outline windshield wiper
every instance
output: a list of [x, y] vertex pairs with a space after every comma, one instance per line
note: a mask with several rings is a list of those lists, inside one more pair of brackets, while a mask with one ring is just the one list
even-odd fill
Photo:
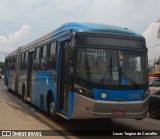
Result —
[[[112, 80], [112, 66], [113, 68], [112, 61], [112, 53], [110, 56], [110, 63], [106, 69], [106, 70], [103, 75], [101, 79], [100, 78], [100, 83], [102, 83], [107, 73], [108, 73], [108, 75], [106, 79], [110, 76]], [[111, 72], [108, 72], [109, 71]]]

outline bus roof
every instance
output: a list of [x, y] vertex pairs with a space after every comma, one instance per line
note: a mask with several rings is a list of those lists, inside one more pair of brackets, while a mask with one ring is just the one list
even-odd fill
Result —
[[[30, 43], [21, 47], [23, 49], [29, 48], [42, 41], [50, 38], [65, 32], [69, 32], [68, 31], [79, 33], [77, 32], [92, 33], [104, 34], [121, 35], [135, 37], [145, 38], [142, 35], [138, 34], [131, 30], [127, 28], [124, 28], [116, 26], [104, 24], [94, 23], [77, 22], [69, 22], [64, 24], [54, 31], [51, 32]], [[11, 55], [15, 54], [17, 50], [13, 50], [9, 55]]]
[[116, 26], [104, 24], [94, 23], [85, 23], [81, 22], [77, 23], [75, 22], [72, 22], [64, 24], [56, 30], [54, 32], [56, 33], [65, 31], [70, 30], [74, 32], [85, 32], [98, 33], [113, 34], [119, 34], [123, 35], [122, 34], [130, 36], [138, 37], [142, 37], [142, 35], [138, 34], [131, 30], [130, 29]]

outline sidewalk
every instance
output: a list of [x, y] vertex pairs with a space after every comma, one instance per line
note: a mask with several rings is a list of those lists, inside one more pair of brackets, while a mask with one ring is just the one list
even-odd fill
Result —
[[[0, 100], [0, 130], [2, 130], [1, 133], [4, 130], [51, 130], [50, 128], [33, 117], [28, 114], [28, 113], [21, 109], [21, 107], [16, 106], [8, 104], [8, 103], [2, 100]], [[61, 138], [61, 139], [64, 137], [58, 136], [46, 136], [42, 137], [36, 137], [39, 138], [47, 139], [52, 138], [52, 139]], [[29, 138], [33, 138], [35, 139], [35, 137], [6, 137], [0, 136], [0, 139], [8, 138], [11, 139], [24, 138], [22, 139]]]
[[160, 90], [160, 86], [150, 86], [149, 88], [151, 93], [155, 91]]

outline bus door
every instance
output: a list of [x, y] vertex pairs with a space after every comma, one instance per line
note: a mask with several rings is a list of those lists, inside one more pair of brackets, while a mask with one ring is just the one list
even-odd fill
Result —
[[72, 50], [69, 42], [63, 42], [62, 44], [61, 42], [60, 49], [59, 66], [59, 72], [58, 77], [59, 77], [58, 81], [58, 85], [57, 87], [58, 91], [57, 95], [58, 99], [57, 98], [58, 102], [57, 104], [58, 112], [59, 112], [64, 115], [66, 116], [68, 115], [67, 111], [68, 113], [68, 99], [71, 83], [70, 72], [70, 68], [71, 64], [70, 57]]
[[28, 53], [28, 60], [27, 73], [27, 97], [31, 98], [31, 94], [32, 82], [32, 69], [33, 61], [33, 57], [34, 51], [32, 51]]
[[20, 62], [20, 58], [21, 48], [18, 48], [17, 50], [17, 54], [15, 64], [16, 62], [15, 67], [15, 92], [18, 93], [18, 89], [19, 77], [19, 72]]

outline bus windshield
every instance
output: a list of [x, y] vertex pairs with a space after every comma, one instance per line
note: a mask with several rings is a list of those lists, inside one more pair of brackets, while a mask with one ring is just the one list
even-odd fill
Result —
[[76, 72], [76, 76], [81, 79], [94, 83], [100, 84], [111, 85], [129, 85], [142, 84], [146, 83], [145, 74], [146, 66], [146, 58], [145, 53], [141, 52], [130, 51], [120, 50], [100, 49], [82, 48], [78, 48], [77, 63]]

